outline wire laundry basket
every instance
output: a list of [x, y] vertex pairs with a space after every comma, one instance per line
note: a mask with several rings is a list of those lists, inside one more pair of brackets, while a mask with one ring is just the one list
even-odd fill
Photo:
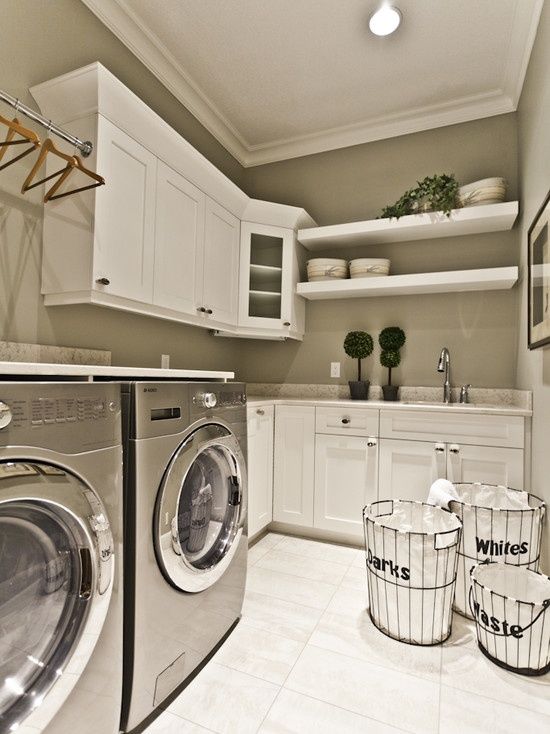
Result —
[[370, 617], [374, 625], [385, 634], [394, 639], [414, 645], [436, 645], [447, 639], [451, 631], [452, 611], [461, 528], [461, 521], [447, 510], [420, 502], [393, 500], [373, 502], [363, 510]]
[[471, 572], [472, 587], [469, 596], [470, 610], [475, 620], [479, 648], [492, 662], [508, 670], [525, 675], [542, 675], [550, 671], [550, 578], [524, 567], [492, 562], [487, 562], [475, 566]]
[[459, 500], [450, 500], [449, 509], [461, 519], [463, 528], [459, 554], [454, 609], [465, 617], [473, 618], [469, 605], [470, 573], [474, 565], [487, 560], [538, 570], [545, 506], [544, 502], [534, 495], [504, 486], [479, 483], [460, 483], [455, 485]]

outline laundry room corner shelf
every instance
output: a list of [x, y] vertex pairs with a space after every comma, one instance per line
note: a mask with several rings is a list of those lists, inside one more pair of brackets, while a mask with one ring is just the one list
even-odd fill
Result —
[[511, 289], [518, 279], [518, 268], [513, 266], [482, 269], [398, 275], [303, 283], [297, 284], [297, 294], [308, 300], [318, 300], [405, 295]]
[[467, 207], [453, 210], [448, 218], [443, 212], [433, 212], [404, 216], [398, 219], [379, 219], [308, 228], [298, 230], [298, 239], [307, 250], [314, 251], [356, 245], [381, 244], [419, 240], [502, 231], [511, 229], [517, 217], [519, 209], [518, 201]]

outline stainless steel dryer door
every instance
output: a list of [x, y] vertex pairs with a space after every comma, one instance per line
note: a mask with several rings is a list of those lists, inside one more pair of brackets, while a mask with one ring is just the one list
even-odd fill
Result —
[[113, 560], [113, 541], [108, 521], [98, 497], [81, 479], [59, 467], [44, 462], [13, 460], [0, 463], [0, 731], [15, 731], [23, 722], [35, 731], [42, 731], [63, 703], [78, 679], [77, 671], [83, 668], [92, 652], [107, 612], [112, 586]]
[[224, 573], [236, 552], [242, 534], [246, 510], [246, 474], [245, 461], [236, 438], [226, 426], [218, 423], [209, 423], [198, 428], [185, 439], [174, 454], [166, 471], [156, 501], [154, 524], [154, 541], [158, 562], [165, 577], [178, 589], [188, 592], [200, 592], [213, 585]]

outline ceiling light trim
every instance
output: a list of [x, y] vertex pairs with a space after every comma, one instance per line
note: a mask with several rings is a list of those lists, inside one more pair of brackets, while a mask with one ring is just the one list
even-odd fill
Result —
[[221, 112], [181, 66], [160, 40], [142, 24], [125, 0], [81, 0], [140, 60], [228, 151], [246, 168], [427, 130], [515, 111], [518, 104], [538, 26], [544, 0], [537, 0], [532, 4], [518, 2], [511, 34], [508, 57], [504, 64], [501, 88], [478, 96], [455, 100], [448, 103], [387, 116], [282, 140], [251, 145]]

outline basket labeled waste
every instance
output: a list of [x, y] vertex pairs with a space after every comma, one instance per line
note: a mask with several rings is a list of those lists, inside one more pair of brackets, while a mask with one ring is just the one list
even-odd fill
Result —
[[460, 483], [454, 485], [459, 499], [449, 501], [449, 509], [461, 519], [463, 527], [458, 564], [454, 609], [464, 616], [472, 618], [469, 602], [470, 583], [470, 572], [473, 566], [486, 560], [538, 570], [545, 505], [539, 498], [526, 492], [499, 485], [476, 483]]
[[444, 642], [451, 633], [452, 611], [461, 528], [461, 521], [447, 510], [420, 502], [393, 500], [382, 500], [366, 506], [363, 510], [370, 618], [377, 628], [393, 639], [416, 645], [434, 645]]
[[550, 671], [550, 577], [524, 567], [492, 562], [476, 565], [471, 572], [472, 587], [469, 596], [469, 605], [476, 624], [478, 645], [483, 654], [500, 667], [524, 675], [542, 675]]

